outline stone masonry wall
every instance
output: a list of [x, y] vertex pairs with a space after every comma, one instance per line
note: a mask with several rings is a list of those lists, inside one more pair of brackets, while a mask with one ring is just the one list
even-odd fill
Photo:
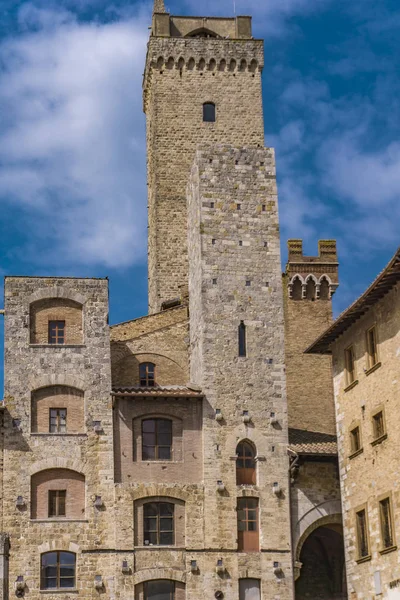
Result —
[[[50, 550], [69, 550], [77, 554], [77, 591], [63, 594], [64, 599], [81, 598], [85, 600], [99, 597], [93, 585], [95, 574], [102, 574], [108, 599], [115, 599], [115, 543], [113, 509], [114, 505], [112, 409], [111, 403], [110, 348], [108, 329], [108, 280], [86, 279], [7, 277], [5, 281], [5, 407], [3, 530], [11, 535], [10, 580], [12, 587], [18, 575], [23, 575], [30, 600], [39, 600], [43, 595], [40, 591], [40, 554]], [[85, 476], [85, 512], [78, 521], [73, 519], [41, 522], [31, 520], [31, 477], [49, 469], [67, 469]], [[65, 435], [32, 435], [31, 430], [31, 395], [33, 391], [54, 385], [76, 387], [84, 392], [85, 428], [81, 433]], [[82, 305], [84, 329], [82, 343], [62, 346], [30, 345], [29, 326], [30, 305], [35, 301], [57, 298], [59, 319], [63, 313], [61, 305], [65, 302], [66, 312], [72, 300]], [[104, 507], [99, 510], [92, 505], [96, 495], [101, 496]], [[101, 421], [102, 433], [94, 433], [92, 420]], [[26, 504], [18, 509], [15, 501], [19, 495]], [[48, 600], [59, 599], [59, 593], [46, 593]]]
[[[144, 84], [144, 108], [146, 113], [147, 125], [148, 190], [149, 198], [149, 312], [156, 312], [160, 307], [162, 301], [180, 296], [180, 287], [188, 283], [186, 187], [197, 145], [204, 142], [260, 146], [264, 145], [264, 137], [261, 90], [261, 75], [263, 64], [263, 42], [258, 40], [240, 40], [193, 38], [161, 38], [152, 36], [149, 41]], [[203, 105], [206, 101], [216, 104], [216, 123], [203, 122]]]
[[[208, 550], [203, 559], [211, 565], [221, 556], [230, 575], [219, 582], [227, 600], [236, 600], [238, 596], [238, 577], [248, 577], [261, 579], [262, 600], [288, 600], [293, 597], [290, 543], [287, 435], [287, 414], [284, 363], [283, 308], [274, 152], [269, 148], [235, 148], [228, 146], [209, 146], [198, 149], [188, 189], [189, 233], [189, 283], [191, 351], [191, 380], [199, 384], [204, 392], [204, 477], [205, 499], [204, 545]], [[259, 499], [260, 552], [237, 553], [237, 498], [249, 495]], [[238, 441], [249, 438], [257, 448], [257, 486], [236, 486], [236, 448]], [[247, 334], [247, 357], [238, 357], [238, 327], [241, 320], [245, 322]], [[278, 415], [279, 427], [273, 427], [269, 422], [271, 411]], [[274, 561], [282, 567], [282, 578], [274, 576]], [[217, 480], [222, 480], [227, 490], [223, 493], [217, 492]], [[276, 496], [273, 491], [274, 483], [281, 486], [283, 494]], [[243, 410], [248, 410], [251, 419], [250, 424], [243, 421]], [[223, 421], [215, 421], [215, 410], [221, 409]], [[215, 589], [203, 580], [203, 587], [212, 594]]]
[[[379, 513], [379, 499], [391, 495], [395, 544], [400, 541], [400, 498], [399, 455], [400, 451], [399, 432], [400, 428], [399, 405], [400, 309], [400, 284], [396, 285], [386, 296], [378, 301], [338, 339], [333, 348], [334, 387], [337, 425], [346, 558], [349, 594], [351, 600], [363, 600], [374, 597], [393, 600], [400, 597], [398, 582], [400, 578], [400, 568], [397, 550], [383, 552]], [[370, 558], [357, 562], [355, 511], [364, 505], [367, 512], [370, 549]], [[372, 325], [376, 326], [378, 349], [378, 366], [369, 372], [366, 351], [366, 332]], [[344, 366], [344, 351], [351, 343], [354, 347], [356, 383], [347, 388]], [[374, 443], [372, 416], [378, 410], [383, 410], [387, 436], [378, 443]], [[360, 428], [362, 451], [351, 457], [350, 431], [357, 424]], [[382, 595], [377, 595], [374, 577], [380, 577]]]

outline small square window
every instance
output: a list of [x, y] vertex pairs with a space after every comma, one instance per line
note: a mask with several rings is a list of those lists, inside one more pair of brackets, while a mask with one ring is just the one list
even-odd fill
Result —
[[210, 202], [210, 208], [214, 208], [215, 207], [215, 203], [214, 202]]
[[213, 285], [216, 285], [217, 284], [217, 280], [215, 277], [212, 281]]
[[385, 427], [383, 411], [380, 411], [373, 415], [372, 421], [373, 419], [373, 430], [374, 438], [375, 440], [381, 438], [385, 433]]
[[243, 246], [243, 243], [240, 239], [239, 244], [239, 246]]
[[268, 242], [264, 241], [264, 248], [267, 248], [268, 246]]
[[216, 241], [215, 239], [212, 239], [212, 245], [215, 245]]
[[241, 205], [239, 202], [237, 205], [237, 210], [241, 210]]
[[251, 281], [250, 280], [246, 280], [246, 285], [245, 283], [246, 287], [252, 286], [251, 285]]
[[48, 344], [61, 345], [65, 343], [65, 321], [56, 321], [50, 320], [48, 326]]

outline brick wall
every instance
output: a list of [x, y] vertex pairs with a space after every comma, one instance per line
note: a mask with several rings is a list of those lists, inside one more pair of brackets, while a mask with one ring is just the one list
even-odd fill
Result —
[[31, 518], [36, 519], [49, 519], [49, 490], [66, 490], [66, 519], [85, 519], [85, 477], [81, 474], [70, 470], [62, 469], [50, 469], [40, 472], [32, 476], [31, 483]]
[[34, 391], [32, 394], [31, 414], [32, 418], [32, 433], [49, 433], [49, 416], [51, 408], [65, 408], [67, 411], [67, 433], [82, 433], [85, 431], [84, 412], [84, 395], [83, 391], [64, 386], [51, 386]]
[[51, 298], [37, 301], [32, 304], [30, 308], [30, 340], [32, 344], [49, 344], [49, 321], [65, 321], [65, 344], [83, 344], [83, 337], [82, 306], [79, 304], [66, 298]]

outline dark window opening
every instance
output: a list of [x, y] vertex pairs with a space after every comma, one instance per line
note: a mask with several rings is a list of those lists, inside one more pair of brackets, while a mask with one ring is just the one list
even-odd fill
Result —
[[359, 558], [363, 558], [369, 556], [369, 546], [368, 539], [367, 522], [366, 513], [365, 509], [364, 509], [356, 513], [357, 527], [358, 550]]
[[164, 419], [146, 419], [142, 421], [142, 460], [171, 460], [172, 448], [172, 421]]
[[203, 106], [203, 121], [206, 122], [215, 122], [216, 120], [216, 108], [214, 103], [204, 103]]
[[144, 600], [174, 600], [175, 596], [175, 582], [168, 580], [157, 580], [145, 582], [144, 587]]
[[49, 433], [66, 433], [67, 429], [67, 408], [52, 408], [49, 412]]
[[156, 545], [154, 546], [170, 545], [174, 545], [174, 506], [172, 503], [158, 502], [152, 502], [144, 505], [143, 514], [144, 537], [143, 537], [145, 545]]
[[239, 326], [238, 329], [238, 339], [239, 353], [239, 357], [245, 357], [246, 355], [246, 327], [243, 321], [241, 321]]
[[239, 443], [236, 449], [237, 460], [236, 465], [236, 481], [237, 485], [256, 485], [256, 473], [255, 450], [253, 446], [248, 441], [244, 441]]
[[356, 452], [361, 449], [361, 441], [360, 430], [359, 426], [353, 428], [350, 432], [351, 452], [352, 454]]
[[48, 330], [48, 344], [65, 344], [65, 321], [49, 321]]
[[384, 412], [380, 411], [374, 415], [373, 419], [374, 439], [378, 439], [381, 437], [385, 434], [385, 429], [383, 413]]
[[66, 490], [49, 490], [48, 517], [66, 517]]
[[41, 589], [75, 589], [76, 555], [69, 552], [57, 551], [42, 554], [41, 559]]
[[297, 277], [293, 282], [292, 287], [292, 299], [298, 301], [302, 299], [303, 288], [301, 280]]
[[377, 364], [378, 360], [377, 352], [376, 335], [376, 330], [374, 326], [367, 331], [367, 347], [369, 368], [371, 368]]
[[354, 355], [354, 351], [353, 346], [351, 346], [345, 350], [345, 364], [347, 379], [347, 385], [351, 385], [355, 380], [355, 374]]
[[155, 385], [155, 365], [152, 363], [141, 363], [139, 366], [139, 371], [140, 385], [146, 387], [151, 387]]
[[383, 548], [389, 548], [394, 545], [394, 541], [391, 510], [390, 498], [385, 498], [379, 502], [381, 527], [382, 539]]

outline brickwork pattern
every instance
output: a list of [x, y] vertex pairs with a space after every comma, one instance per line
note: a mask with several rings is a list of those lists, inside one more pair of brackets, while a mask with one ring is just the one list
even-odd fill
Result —
[[65, 344], [83, 344], [82, 306], [75, 302], [64, 298], [52, 298], [50, 299], [40, 300], [31, 304], [30, 311], [30, 340], [32, 344], [49, 344], [49, 321], [65, 321]]
[[83, 474], [64, 469], [49, 469], [32, 475], [31, 486], [31, 519], [49, 519], [49, 490], [66, 490], [66, 519], [85, 519], [85, 478]]
[[31, 433], [50, 433], [50, 408], [63, 408], [67, 410], [66, 427], [67, 433], [85, 433], [85, 419], [84, 396], [83, 391], [77, 389], [64, 386], [50, 386], [32, 392], [31, 415]]

